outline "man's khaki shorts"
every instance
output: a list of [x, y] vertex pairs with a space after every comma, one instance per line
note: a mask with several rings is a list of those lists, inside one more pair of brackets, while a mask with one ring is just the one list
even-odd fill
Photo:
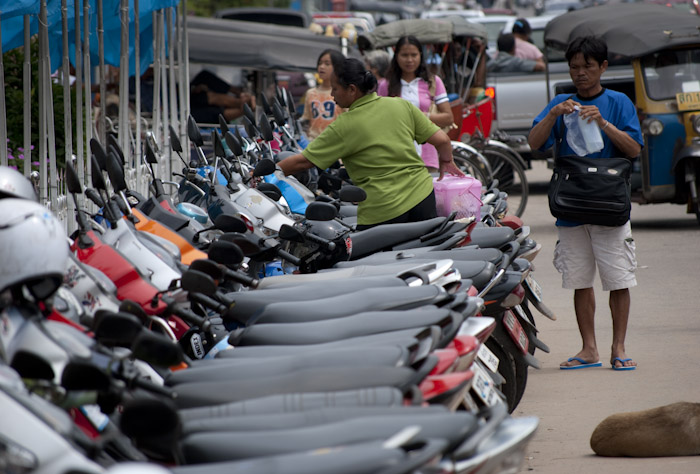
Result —
[[636, 283], [635, 273], [637, 266], [635, 251], [635, 243], [631, 235], [630, 221], [620, 227], [612, 227], [586, 224], [574, 227], [557, 226], [559, 239], [554, 250], [554, 266], [562, 275], [562, 287], [568, 289], [581, 289], [593, 287], [596, 264], [598, 268], [603, 290], [610, 291], [634, 287]]

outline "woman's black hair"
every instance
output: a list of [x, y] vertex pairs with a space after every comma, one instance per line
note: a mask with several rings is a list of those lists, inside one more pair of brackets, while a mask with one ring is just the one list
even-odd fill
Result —
[[326, 49], [318, 56], [317, 63], [317, 69], [321, 60], [325, 55], [329, 55], [334, 71], [341, 66], [345, 58], [341, 52], [335, 49]]
[[394, 53], [389, 70], [387, 74], [388, 84], [388, 96], [401, 96], [401, 83], [402, 71], [398, 64], [397, 58], [401, 47], [407, 44], [413, 45], [417, 47], [420, 53], [420, 63], [416, 72], [416, 76], [424, 80], [431, 86], [433, 78], [424, 61], [422, 44], [416, 37], [411, 35], [400, 37], [394, 48]]
[[344, 88], [354, 85], [364, 94], [373, 91], [377, 85], [377, 80], [371, 72], [365, 69], [364, 64], [360, 60], [353, 58], [349, 58], [344, 60], [340, 68], [334, 70], [337, 82]]
[[574, 39], [568, 46], [565, 55], [567, 62], [570, 63], [574, 56], [581, 53], [586, 61], [593, 59], [600, 65], [607, 60], [608, 52], [606, 43], [602, 38], [594, 36], [586, 36]]

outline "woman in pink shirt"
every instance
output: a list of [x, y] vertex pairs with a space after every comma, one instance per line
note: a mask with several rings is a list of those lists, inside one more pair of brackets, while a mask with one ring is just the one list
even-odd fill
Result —
[[[453, 116], [444, 84], [440, 78], [430, 73], [423, 59], [423, 47], [417, 38], [413, 36], [403, 36], [397, 42], [394, 49], [394, 54], [387, 76], [387, 80], [378, 86], [377, 94], [383, 96], [400, 97], [410, 102], [421, 110], [432, 122], [441, 127], [449, 126], [453, 121]], [[439, 167], [437, 150], [431, 145], [427, 143], [421, 146], [416, 144], [416, 149], [431, 172], [436, 172]], [[438, 111], [432, 114], [428, 112], [432, 102], [436, 103]]]
[[526, 59], [536, 60], [542, 58], [543, 54], [536, 45], [530, 42], [530, 38], [532, 30], [528, 21], [524, 18], [517, 18], [512, 27], [512, 32], [515, 38], [515, 52], [514, 56]]

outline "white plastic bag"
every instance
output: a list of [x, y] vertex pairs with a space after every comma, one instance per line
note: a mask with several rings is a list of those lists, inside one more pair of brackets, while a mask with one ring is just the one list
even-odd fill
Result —
[[566, 139], [568, 144], [578, 156], [585, 156], [589, 154], [595, 153], [603, 149], [604, 145], [600, 129], [595, 121], [588, 122], [586, 119], [582, 119], [579, 114], [580, 109], [579, 106], [574, 106], [575, 111], [570, 114], [564, 115], [563, 119], [567, 129]]

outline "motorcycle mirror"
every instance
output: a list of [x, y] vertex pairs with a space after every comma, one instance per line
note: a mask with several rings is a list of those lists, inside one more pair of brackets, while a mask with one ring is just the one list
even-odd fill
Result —
[[269, 120], [266, 115], [261, 115], [260, 119], [258, 123], [258, 129], [259, 129], [263, 139], [267, 142], [271, 142], [274, 138], [273, 132]]
[[362, 188], [352, 185], [345, 185], [340, 189], [339, 194], [339, 200], [346, 202], [361, 202], [366, 200], [367, 196], [366, 192]]
[[245, 233], [248, 229], [244, 221], [239, 218], [225, 214], [221, 214], [214, 219], [213, 223], [215, 228], [224, 232], [228, 232]]
[[251, 123], [255, 123], [256, 121], [255, 114], [248, 104], [244, 102], [243, 107], [243, 115], [249, 119]]
[[125, 299], [120, 303], [119, 308], [119, 312], [128, 313], [137, 316], [141, 321], [145, 321], [149, 318], [142, 306], [135, 302], [129, 299]]
[[235, 126], [234, 129], [234, 134], [240, 144], [243, 144], [244, 142], [243, 138], [241, 135], [240, 131], [239, 126]]
[[200, 259], [193, 261], [190, 265], [190, 270], [195, 270], [202, 273], [206, 274], [210, 277], [215, 280], [221, 279], [223, 275], [222, 270], [217, 263], [211, 260], [207, 259]]
[[85, 196], [89, 199], [99, 207], [101, 208], [105, 206], [104, 201], [96, 190], [92, 188], [89, 188], [85, 189]]
[[243, 124], [247, 134], [250, 139], [254, 139], [254, 137], [258, 135], [258, 133], [257, 129], [253, 123], [247, 116], [243, 116], [242, 119]]
[[173, 434], [179, 432], [180, 419], [175, 407], [173, 404], [161, 398], [146, 398], [142, 397], [129, 400], [124, 403], [119, 420], [119, 427], [120, 431], [130, 438], [143, 439], [158, 437], [163, 435], [168, 436]]
[[329, 203], [321, 202], [311, 202], [307, 207], [305, 214], [306, 218], [310, 220], [323, 221], [328, 221], [334, 219], [337, 215], [337, 208], [333, 205]]
[[181, 287], [188, 292], [199, 293], [209, 296], [213, 296], [216, 292], [217, 286], [213, 278], [206, 273], [191, 269], [189, 269], [182, 273], [181, 280]]
[[145, 146], [145, 150], [146, 148], [145, 154], [146, 162], [150, 164], [158, 164], [158, 161], [154, 151], [149, 141], [146, 141]]
[[[107, 188], [106, 183], [102, 174], [102, 169], [97, 159], [95, 153], [91, 157], [92, 162], [91, 177], [92, 186], [99, 191], [106, 191]], [[105, 168], [106, 166], [106, 157], [105, 155]]]
[[207, 253], [210, 259], [217, 263], [228, 266], [234, 266], [239, 264], [243, 260], [244, 256], [242, 250], [235, 243], [225, 240], [219, 239], [211, 243]]
[[178, 153], [182, 153], [183, 149], [177, 133], [171, 124], [169, 127], [169, 135], [170, 145], [172, 150]]
[[286, 107], [286, 99], [283, 90], [283, 88], [277, 86], [276, 90], [276, 94], [277, 98], [281, 105]]
[[283, 126], [286, 122], [285, 116], [283, 111], [279, 104], [275, 102], [272, 109], [275, 120], [275, 121], [279, 126]]
[[106, 162], [107, 154], [104, 148], [98, 140], [93, 137], [90, 141], [90, 147], [92, 154], [96, 159], [99, 167], [102, 171], [106, 171]]
[[224, 116], [221, 114], [219, 114], [218, 117], [219, 128], [221, 132], [222, 135], [225, 135], [229, 130], [228, 123]]
[[285, 93], [286, 101], [289, 112], [290, 117], [294, 117], [296, 112], [296, 106], [294, 102], [294, 100], [289, 90], [285, 88], [286, 89], [283, 89]]
[[294, 227], [287, 224], [283, 224], [280, 228], [279, 232], [279, 236], [281, 239], [293, 242], [302, 243], [304, 242], [304, 238], [302, 233]]
[[243, 151], [241, 143], [235, 135], [229, 131], [227, 131], [224, 136], [224, 140], [235, 156], [243, 156]]
[[69, 193], [74, 194], [80, 194], [83, 192], [81, 184], [78, 175], [69, 159], [66, 163], [66, 182]]
[[281, 191], [275, 184], [271, 183], [263, 183], [258, 184], [256, 189], [275, 201], [279, 201], [281, 199], [282, 195]]
[[61, 386], [67, 390], [82, 391], [105, 391], [109, 389], [111, 385], [110, 377], [102, 370], [90, 362], [74, 360], [67, 363], [63, 370], [61, 378]]
[[131, 346], [132, 353], [134, 357], [155, 366], [166, 367], [171, 367], [179, 364], [184, 360], [183, 353], [179, 345], [162, 335], [149, 331], [141, 331]]
[[26, 351], [18, 351], [12, 358], [10, 365], [22, 378], [46, 380], [55, 380], [55, 374], [51, 364], [41, 357]]
[[106, 346], [113, 347], [113, 346], [130, 347], [137, 335], [144, 329], [143, 324], [139, 318], [132, 314], [122, 312], [116, 313], [110, 311], [98, 310], [95, 315], [93, 326], [95, 335], [95, 339]]
[[110, 152], [107, 162], [107, 170], [110, 180], [115, 191], [126, 191], [128, 187], [124, 177], [123, 169], [119, 165], [119, 159], [114, 152]]
[[123, 152], [115, 136], [110, 133], [107, 138], [108, 148], [113, 148], [117, 155], [123, 168], [125, 165], [125, 160]]
[[272, 110], [269, 103], [265, 93], [261, 93], [260, 98], [260, 100], [262, 104], [264, 113], [267, 115], [271, 115], [272, 114]]
[[226, 155], [220, 136], [217, 130], [212, 130], [211, 134], [212, 136], [212, 142], [214, 146], [214, 152], [216, 157], [224, 158]]
[[259, 177], [260, 176], [265, 176], [274, 173], [275, 169], [276, 169], [275, 164], [272, 160], [268, 159], [261, 159], [256, 165], [253, 172], [253, 176]]
[[261, 252], [260, 246], [251, 241], [244, 235], [232, 233], [225, 233], [219, 237], [218, 241], [223, 242], [230, 242], [235, 244], [240, 249], [244, 256], [248, 256], [255, 255]]
[[199, 128], [193, 116], [189, 115], [188, 117], [187, 128], [188, 137], [195, 145], [199, 147], [203, 146], [203, 139]]

